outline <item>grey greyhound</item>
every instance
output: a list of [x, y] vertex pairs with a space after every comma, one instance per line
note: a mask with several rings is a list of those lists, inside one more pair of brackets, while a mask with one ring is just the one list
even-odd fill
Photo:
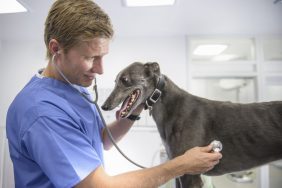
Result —
[[[169, 158], [173, 158], [182, 154], [187, 150], [195, 146], [202, 146], [207, 145], [214, 140], [220, 140], [224, 147], [222, 151], [223, 157], [218, 165], [204, 174], [214, 176], [248, 169], [268, 163], [282, 158], [282, 101], [255, 103], [243, 104], [210, 100], [202, 98], [192, 95], [181, 89], [176, 85], [166, 76], [160, 73], [160, 69], [158, 63], [144, 63], [135, 62], [124, 69], [117, 75], [115, 88], [102, 106], [102, 110], [112, 110], [123, 102], [123, 104], [118, 114], [118, 118], [125, 118], [129, 116], [136, 107], [143, 103], [150, 111], [156, 124], [162, 140], [165, 146]], [[181, 177], [182, 186], [186, 188], [198, 188], [202, 187], [202, 181], [199, 175], [185, 175]], [[180, 187], [179, 182], [176, 187]]]

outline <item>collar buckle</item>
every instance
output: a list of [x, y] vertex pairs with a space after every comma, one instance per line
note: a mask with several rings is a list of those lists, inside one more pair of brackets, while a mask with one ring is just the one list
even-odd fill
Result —
[[153, 106], [160, 98], [162, 94], [162, 93], [161, 89], [162, 90], [164, 86], [164, 77], [162, 74], [159, 78], [157, 85], [155, 89], [151, 95], [147, 99], [145, 102], [145, 110], [149, 109], [150, 113], [151, 114], [153, 107]]
[[161, 96], [162, 92], [157, 88], [156, 88], [150, 97], [149, 100], [154, 104], [158, 101]]

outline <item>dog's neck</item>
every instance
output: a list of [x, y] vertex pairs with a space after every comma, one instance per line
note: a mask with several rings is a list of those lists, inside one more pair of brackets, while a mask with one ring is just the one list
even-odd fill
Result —
[[175, 104], [176, 101], [180, 99], [183, 94], [185, 93], [186, 96], [187, 92], [180, 88], [171, 80], [167, 77], [168, 76], [163, 75], [164, 79], [164, 85], [161, 91], [162, 91], [162, 94], [160, 98], [160, 102], [156, 103], [157, 104], [165, 105], [165, 106], [169, 107], [169, 105], [171, 105]]
[[164, 76], [164, 86], [162, 90], [162, 94], [160, 98], [154, 105], [152, 110], [152, 114], [153, 118], [156, 123], [161, 136], [164, 140], [166, 137], [165, 129], [168, 130], [172, 128], [173, 127], [165, 127], [167, 128], [162, 127], [163, 125], [170, 126], [170, 123], [168, 123], [170, 115], [171, 116], [177, 116], [177, 114], [181, 113], [182, 109], [182, 107], [184, 96], [185, 96], [187, 100], [187, 92], [181, 89], [175, 84], [166, 76]]
[[145, 108], [146, 110], [149, 109], [151, 115], [153, 107], [156, 102], [160, 99], [162, 94], [162, 90], [164, 89], [165, 84], [165, 80], [164, 75], [160, 75], [157, 80], [158, 80], [156, 86], [156, 87], [153, 92], [147, 99], [145, 102]]
[[[156, 123], [160, 122], [160, 118], [163, 119], [161, 114], [171, 114], [177, 111], [175, 110], [170, 110], [172, 109], [176, 109], [174, 105], [180, 104], [183, 99], [184, 95], [185, 96], [187, 101], [187, 95], [191, 95], [184, 90], [180, 88], [175, 84], [165, 75], [161, 75], [158, 79], [155, 90], [154, 91], [150, 96], [145, 103], [145, 109], [150, 111], [150, 115], [152, 115], [156, 122], [157, 119], [159, 121]], [[150, 98], [154, 98], [155, 102], [153, 102], [149, 101]], [[153, 93], [157, 93], [156, 96], [158, 97], [152, 97]], [[180, 105], [177, 109], [178, 109], [182, 108], [181, 107]], [[171, 111], [169, 112], [163, 113], [165, 112], [163, 111]]]

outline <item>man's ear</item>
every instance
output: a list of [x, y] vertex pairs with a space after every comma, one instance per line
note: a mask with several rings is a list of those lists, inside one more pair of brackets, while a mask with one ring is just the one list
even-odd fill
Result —
[[144, 63], [145, 70], [148, 75], [149, 76], [154, 75], [152, 74], [160, 75], [160, 68], [158, 63], [156, 62], [149, 62], [145, 64]]
[[61, 51], [60, 52], [60, 47], [59, 42], [55, 39], [51, 39], [48, 45], [49, 50], [52, 55], [57, 54], [55, 53], [60, 53]]

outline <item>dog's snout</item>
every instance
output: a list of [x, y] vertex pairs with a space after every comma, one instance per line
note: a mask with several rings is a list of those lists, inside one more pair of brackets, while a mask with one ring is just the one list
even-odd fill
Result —
[[105, 104], [104, 103], [101, 107], [102, 109], [106, 111], [109, 110], [109, 105]]

